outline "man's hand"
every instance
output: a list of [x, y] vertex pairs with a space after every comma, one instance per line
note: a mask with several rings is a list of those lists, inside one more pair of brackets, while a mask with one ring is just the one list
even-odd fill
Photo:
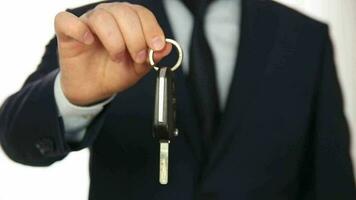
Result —
[[127, 3], [106, 3], [98, 5], [95, 9], [91, 10], [78, 18], [72, 14], [67, 12], [58, 13], [55, 19], [55, 27], [58, 43], [59, 60], [61, 73], [61, 85], [65, 95], [71, 103], [82, 106], [88, 105], [99, 101], [109, 97], [128, 88], [137, 82], [141, 78], [148, 73], [151, 68], [148, 64], [148, 49], [151, 48], [157, 52], [154, 59], [158, 61], [171, 52], [172, 46], [165, 43], [165, 36], [153, 13], [144, 7]]

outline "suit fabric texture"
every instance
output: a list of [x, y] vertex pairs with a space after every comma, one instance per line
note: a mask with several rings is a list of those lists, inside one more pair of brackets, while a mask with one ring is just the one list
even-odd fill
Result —
[[[343, 111], [342, 97], [333, 58], [333, 51], [327, 26], [275, 2], [255, 0], [242, 0], [242, 9], [241, 34], [235, 70], [226, 107], [209, 154], [205, 154], [202, 147], [202, 133], [199, 128], [191, 94], [184, 74], [180, 68], [176, 73], [177, 107], [177, 124], [181, 134], [170, 143], [170, 168], [168, 185], [160, 185], [158, 181], [159, 155], [159, 144], [152, 136], [153, 111], [156, 74], [153, 70], [133, 87], [117, 95], [94, 120], [88, 128], [85, 138], [79, 143], [70, 144], [65, 142], [62, 123], [57, 110], [53, 92], [54, 81], [58, 71], [57, 44], [55, 38], [50, 41], [40, 64], [35, 72], [29, 76], [22, 88], [6, 100], [0, 111], [0, 138], [2, 147], [9, 157], [17, 162], [33, 166], [48, 166], [64, 158], [68, 153], [85, 148], [90, 148], [90, 184], [89, 199], [94, 200], [127, 199], [212, 200], [352, 200], [356, 199], [354, 177], [349, 153], [350, 149], [349, 132]], [[132, 0], [128, 2], [145, 5], [155, 14], [167, 37], [174, 37], [161, 1], [157, 0]], [[79, 16], [96, 6], [96, 3], [69, 11]], [[169, 57], [168, 61], [174, 62], [175, 58]]]

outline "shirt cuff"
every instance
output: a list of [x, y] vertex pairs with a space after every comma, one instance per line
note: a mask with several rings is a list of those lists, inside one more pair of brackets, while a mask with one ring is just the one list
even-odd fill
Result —
[[115, 95], [110, 98], [104, 101], [91, 106], [78, 106], [71, 103], [64, 94], [64, 93], [61, 86], [60, 79], [60, 73], [58, 73], [55, 81], [54, 88], [54, 93], [56, 102], [60, 117], [82, 117], [87, 119], [91, 119], [93, 118], [103, 110], [104, 106], [111, 102]]

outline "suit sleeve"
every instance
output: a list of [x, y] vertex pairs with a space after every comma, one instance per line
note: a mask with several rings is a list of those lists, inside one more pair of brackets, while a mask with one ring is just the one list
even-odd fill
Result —
[[316, 97], [313, 127], [313, 136], [310, 151], [306, 152], [310, 155], [310, 170], [307, 176], [308, 182], [301, 187], [308, 187], [308, 193], [304, 199], [323, 200], [352, 200], [356, 199], [356, 191], [352, 163], [350, 155], [350, 135], [345, 116], [341, 91], [338, 80], [333, 55], [332, 43], [328, 31], [325, 31], [325, 38], [323, 46], [322, 63], [319, 71], [320, 76], [318, 80], [317, 93]]
[[54, 85], [54, 93], [55, 99], [59, 114], [62, 120], [64, 128], [64, 137], [66, 141], [72, 143], [76, 143], [81, 142], [84, 137], [86, 133], [87, 128], [91, 123], [96, 116], [103, 111], [104, 107], [108, 104], [114, 99], [115, 95], [108, 99], [89, 106], [83, 106], [85, 107], [75, 105], [70, 102], [64, 94], [60, 82], [60, 73], [56, 77]]
[[105, 114], [105, 110], [95, 117], [91, 124], [88, 126], [86, 135], [81, 142], [72, 144], [65, 142], [63, 122], [59, 115], [54, 96], [54, 82], [59, 70], [58, 66], [57, 47], [57, 43], [56, 38], [53, 38], [46, 47], [45, 53], [40, 64], [35, 72], [29, 76], [22, 88], [16, 93], [9, 97], [2, 106], [0, 110], [0, 139], [1, 145], [6, 154], [13, 160], [23, 164], [35, 166], [47, 166], [59, 160], [63, 159], [70, 151], [77, 150], [90, 146], [101, 128]]

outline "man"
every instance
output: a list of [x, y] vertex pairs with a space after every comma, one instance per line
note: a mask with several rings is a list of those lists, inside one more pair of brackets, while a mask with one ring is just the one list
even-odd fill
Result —
[[[7, 99], [1, 110], [0, 132], [1, 144], [11, 159], [24, 164], [36, 166], [46, 166], [64, 158], [69, 152], [90, 147], [90, 199], [231, 199], [252, 200], [263, 199], [280, 200], [303, 199], [332, 200], [355, 200], [355, 187], [349, 151], [349, 134], [343, 111], [341, 95], [334, 64], [332, 48], [327, 26], [272, 1], [244, 0], [239, 1], [219, 0], [213, 1], [133, 0], [128, 3], [110, 2], [94, 4], [58, 14], [55, 21], [56, 39], [51, 40], [37, 70], [29, 77], [21, 90]], [[156, 60], [160, 60], [171, 52], [171, 45], [165, 45], [164, 38], [173, 38], [173, 32], [189, 56], [182, 67], [175, 72], [177, 88], [177, 125], [181, 133], [170, 143], [170, 158], [169, 181], [168, 185], [160, 185], [158, 181], [159, 157], [157, 140], [152, 137], [155, 73], [147, 64], [147, 49], [156, 50]]]

